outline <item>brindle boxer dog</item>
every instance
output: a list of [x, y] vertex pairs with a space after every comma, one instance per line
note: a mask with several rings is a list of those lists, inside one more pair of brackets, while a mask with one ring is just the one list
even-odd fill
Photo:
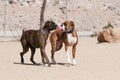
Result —
[[52, 33], [51, 32], [50, 40], [52, 49], [51, 50], [51, 59], [52, 63], [56, 63], [55, 59], [54, 58], [54, 53], [62, 48], [63, 45], [61, 44], [64, 43], [65, 45], [65, 51], [67, 55], [67, 59], [68, 63], [71, 63], [70, 56], [68, 52], [68, 47], [71, 46], [72, 46], [72, 58], [73, 62], [72, 60], [73, 64], [76, 64], [75, 57], [76, 50], [76, 46], [78, 42], [78, 36], [75, 30], [75, 25], [73, 21], [66, 21], [61, 25], [62, 29], [61, 30], [57, 30]]
[[34, 56], [36, 48], [40, 48], [42, 60], [42, 63], [45, 64], [44, 58], [45, 59], [47, 64], [48, 64], [49, 67], [50, 65], [50, 63], [45, 51], [46, 41], [49, 35], [50, 31], [51, 31], [57, 28], [57, 25], [52, 21], [46, 21], [45, 24], [41, 30], [31, 30], [23, 31], [21, 39], [21, 42], [23, 50], [20, 54], [21, 59], [21, 63], [24, 63], [24, 59], [23, 56], [29, 49], [30, 47], [31, 51], [31, 55], [30, 60], [33, 64], [37, 64], [36, 63], [34, 60]]

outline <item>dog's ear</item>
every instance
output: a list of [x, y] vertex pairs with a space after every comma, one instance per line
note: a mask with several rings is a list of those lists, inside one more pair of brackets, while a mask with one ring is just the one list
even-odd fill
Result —
[[65, 22], [61, 24], [62, 29], [65, 30], [66, 26], [66, 23]]
[[49, 27], [49, 23], [48, 19], [45, 23], [46, 28], [48, 25]]
[[71, 22], [71, 26], [75, 27], [75, 25], [73, 21], [69, 21]]

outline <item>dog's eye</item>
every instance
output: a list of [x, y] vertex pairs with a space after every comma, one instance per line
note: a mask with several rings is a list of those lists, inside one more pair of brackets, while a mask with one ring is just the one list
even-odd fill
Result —
[[74, 26], [74, 23], [72, 23], [71, 26]]
[[64, 26], [67, 26], [66, 22], [65, 24], [64, 22]]
[[74, 26], [74, 23], [71, 23], [71, 26]]

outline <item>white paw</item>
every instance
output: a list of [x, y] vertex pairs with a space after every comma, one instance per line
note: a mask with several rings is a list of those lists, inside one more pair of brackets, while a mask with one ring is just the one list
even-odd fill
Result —
[[71, 63], [71, 61], [72, 60], [68, 59], [68, 63]]
[[73, 64], [76, 65], [76, 61], [77, 60], [73, 59]]

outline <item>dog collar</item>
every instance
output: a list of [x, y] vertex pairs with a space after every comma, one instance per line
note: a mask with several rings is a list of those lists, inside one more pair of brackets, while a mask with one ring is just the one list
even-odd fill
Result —
[[66, 33], [72, 33], [74, 30], [74, 28], [73, 28]]
[[43, 29], [44, 33], [48, 35], [49, 33], [47, 29]]

